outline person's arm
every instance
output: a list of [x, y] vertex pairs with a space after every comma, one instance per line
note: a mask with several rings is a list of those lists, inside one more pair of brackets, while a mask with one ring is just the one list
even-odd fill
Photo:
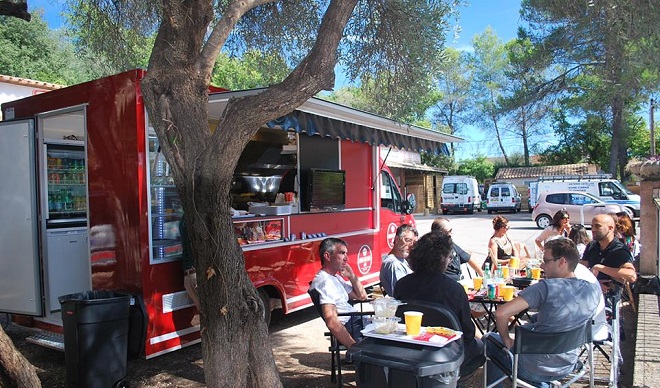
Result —
[[363, 300], [367, 299], [367, 294], [363, 286], [357, 277], [354, 273], [350, 265], [346, 265], [342, 271], [341, 275], [349, 280], [352, 286], [352, 290], [349, 294], [349, 298], [357, 300]]
[[543, 249], [543, 242], [549, 237], [548, 234], [548, 229], [550, 228], [546, 228], [536, 237], [535, 242], [538, 248], [540, 248], [542, 251]]
[[346, 328], [341, 322], [338, 317], [336, 306], [332, 304], [322, 304], [321, 309], [322, 315], [327, 327], [334, 337], [341, 343], [349, 349], [356, 342]]
[[517, 297], [512, 300], [498, 307], [495, 313], [497, 330], [501, 337], [504, 345], [508, 348], [513, 347], [514, 340], [509, 333], [509, 318], [529, 308], [527, 301], [521, 297]]
[[620, 268], [607, 267], [602, 264], [598, 264], [594, 265], [591, 269], [593, 274], [597, 276], [599, 272], [603, 273], [618, 281], [623, 282], [627, 281], [631, 283], [636, 281], [636, 269], [632, 263], [626, 262]]
[[470, 258], [467, 263], [475, 272], [478, 276], [483, 277], [484, 273], [481, 267], [476, 261], [475, 259]]
[[488, 247], [489, 257], [490, 255], [492, 261], [496, 263], [497, 263], [498, 253], [498, 246], [492, 237], [489, 241]]

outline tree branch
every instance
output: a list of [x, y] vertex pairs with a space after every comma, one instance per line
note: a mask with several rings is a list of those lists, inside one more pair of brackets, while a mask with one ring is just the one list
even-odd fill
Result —
[[29, 22], [31, 19], [31, 14], [27, 12], [28, 8], [27, 6], [27, 2], [21, 2], [17, 3], [5, 0], [0, 0], [0, 15], [9, 16], [15, 17]]

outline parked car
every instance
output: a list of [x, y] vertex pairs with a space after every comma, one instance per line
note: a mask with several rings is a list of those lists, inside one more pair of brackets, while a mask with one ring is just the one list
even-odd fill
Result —
[[468, 214], [473, 214], [474, 210], [481, 212], [481, 197], [477, 180], [471, 176], [447, 176], [443, 178], [441, 209], [443, 215], [452, 212], [464, 212]]
[[494, 183], [489, 186], [487, 197], [487, 209], [489, 214], [500, 211], [507, 211], [515, 213], [521, 211], [521, 196], [514, 185], [510, 183]]
[[552, 218], [556, 212], [563, 209], [569, 213], [572, 223], [580, 223], [584, 225], [591, 225], [592, 218], [599, 214], [626, 212], [632, 217], [632, 211], [622, 205], [614, 203], [607, 203], [590, 194], [582, 192], [544, 192], [539, 195], [537, 203], [532, 212], [532, 219], [539, 228], [543, 229], [550, 225]]

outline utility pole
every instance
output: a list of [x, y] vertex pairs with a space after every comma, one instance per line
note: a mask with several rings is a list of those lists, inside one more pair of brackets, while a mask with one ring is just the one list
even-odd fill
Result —
[[650, 156], [655, 156], [656, 154], [655, 140], [654, 119], [655, 100], [651, 97], [650, 102], [649, 122], [650, 128]]

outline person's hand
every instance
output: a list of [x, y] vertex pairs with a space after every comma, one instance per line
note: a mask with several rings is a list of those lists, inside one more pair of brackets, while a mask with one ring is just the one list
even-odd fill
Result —
[[506, 337], [501, 337], [503, 344], [509, 349], [513, 347], [514, 341], [510, 336], [504, 336]]
[[597, 265], [592, 266], [591, 270], [594, 276], [598, 276], [598, 275], [601, 271], [602, 268], [604, 268], [604, 265], [600, 264], [595, 264]]
[[342, 269], [340, 273], [340, 275], [346, 278], [351, 279], [355, 278], [355, 275], [351, 267], [347, 263]]

